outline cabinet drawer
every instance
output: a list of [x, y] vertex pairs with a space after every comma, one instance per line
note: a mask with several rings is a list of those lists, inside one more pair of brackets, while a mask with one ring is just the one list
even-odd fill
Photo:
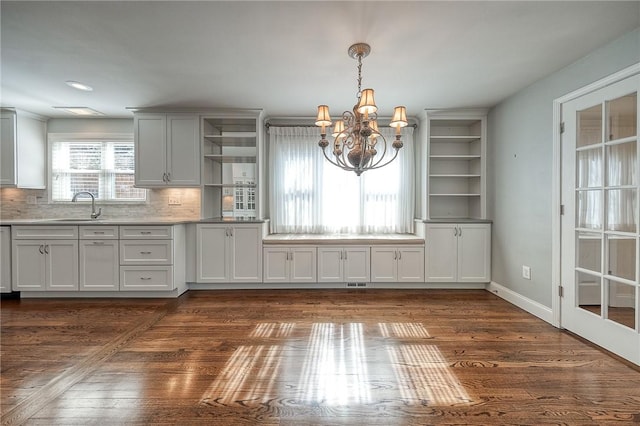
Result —
[[96, 226], [79, 226], [79, 238], [82, 240], [89, 239], [93, 240], [98, 239], [118, 239], [118, 226], [107, 226], [100, 225]]
[[149, 267], [147, 266], [124, 266], [120, 268], [120, 291], [137, 291], [174, 290], [173, 273], [173, 266], [167, 266]]
[[12, 226], [12, 233], [13, 239], [78, 239], [78, 226]]
[[173, 246], [172, 241], [168, 240], [146, 241], [140, 241], [131, 240], [127, 241], [120, 241], [120, 265], [171, 265], [173, 256]]
[[160, 226], [131, 226], [120, 226], [120, 231], [119, 233], [120, 239], [173, 239], [173, 227], [169, 225], [167, 226], [162, 225]]

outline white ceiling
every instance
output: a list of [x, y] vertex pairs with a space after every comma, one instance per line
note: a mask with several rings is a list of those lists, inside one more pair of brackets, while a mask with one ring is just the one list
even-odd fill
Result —
[[[404, 104], [412, 117], [425, 108], [488, 107], [628, 32], [640, 26], [640, 1], [444, 2], [352, 2], [199, 1], [17, 2], [1, 1], [1, 104], [52, 117], [71, 116], [51, 106], [88, 106], [112, 117], [132, 117], [127, 107], [264, 108], [268, 116], [314, 116], [317, 104], [328, 103], [334, 116], [355, 104], [357, 63], [346, 54], [349, 46], [357, 41], [370, 43], [373, 53], [363, 61], [363, 87], [374, 87], [381, 115], [390, 115], [394, 106]], [[65, 80], [77, 80], [95, 88], [87, 94], [66, 86]]]

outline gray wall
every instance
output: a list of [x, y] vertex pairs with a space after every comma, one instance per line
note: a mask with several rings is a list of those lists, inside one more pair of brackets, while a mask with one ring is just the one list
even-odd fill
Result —
[[[488, 216], [494, 221], [492, 248], [492, 277], [493, 281], [543, 305], [551, 308], [552, 292], [551, 286], [552, 248], [551, 227], [553, 135], [553, 100], [640, 61], [640, 27], [587, 56], [526, 88], [499, 104], [490, 111], [488, 121]], [[532, 281], [522, 279], [522, 265], [531, 266]]]

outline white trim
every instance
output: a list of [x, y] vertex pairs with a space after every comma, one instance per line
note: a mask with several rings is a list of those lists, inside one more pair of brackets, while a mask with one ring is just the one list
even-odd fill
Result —
[[561, 327], [561, 299], [558, 288], [561, 284], [561, 263], [562, 259], [561, 246], [561, 226], [560, 207], [562, 203], [561, 178], [562, 167], [561, 162], [561, 138], [560, 127], [562, 120], [562, 104], [632, 76], [640, 72], [640, 62], [626, 68], [558, 98], [553, 101], [553, 153], [552, 186], [551, 190], [552, 196], [552, 266], [551, 273], [552, 319], [550, 323], [557, 327]]
[[48, 133], [48, 142], [57, 142], [61, 141], [66, 142], [70, 142], [97, 141], [95, 140], [104, 141], [134, 141], [134, 133], [119, 133], [97, 132], [78, 132], [74, 133]]
[[207, 283], [187, 282], [189, 291], [206, 290], [238, 290], [261, 289], [305, 289], [309, 290], [318, 289], [409, 289], [421, 289], [425, 290], [434, 289], [463, 289], [467, 290], [474, 289], [478, 290], [485, 289], [486, 283], [431, 283], [417, 282], [413, 283], [405, 282], [386, 283], [378, 282], [366, 282], [366, 286], [348, 287], [346, 283], [275, 283]]
[[550, 308], [517, 293], [493, 281], [487, 285], [486, 290], [507, 301], [533, 315], [553, 325], [554, 316], [551, 308]]

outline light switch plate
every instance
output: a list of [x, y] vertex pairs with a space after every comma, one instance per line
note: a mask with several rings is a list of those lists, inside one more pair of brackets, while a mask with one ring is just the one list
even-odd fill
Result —
[[178, 197], [169, 197], [168, 204], [171, 206], [181, 205], [181, 199]]
[[522, 268], [522, 276], [524, 279], [531, 280], [531, 269], [529, 266], [523, 265]]

